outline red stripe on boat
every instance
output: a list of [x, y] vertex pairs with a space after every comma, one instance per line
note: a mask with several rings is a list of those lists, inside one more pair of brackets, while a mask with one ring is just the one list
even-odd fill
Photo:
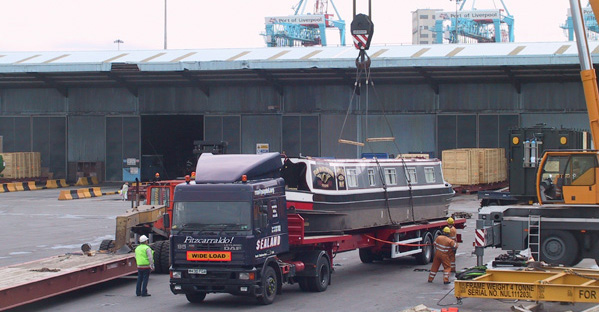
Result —
[[295, 202], [287, 201], [287, 209], [289, 209], [292, 207], [299, 210], [313, 210], [313, 203], [303, 202]]

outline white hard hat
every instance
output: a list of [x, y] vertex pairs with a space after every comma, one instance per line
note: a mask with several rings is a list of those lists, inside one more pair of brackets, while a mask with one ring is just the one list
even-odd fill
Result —
[[143, 235], [139, 237], [139, 241], [142, 243], [146, 242], [148, 241], [148, 237], [144, 235]]

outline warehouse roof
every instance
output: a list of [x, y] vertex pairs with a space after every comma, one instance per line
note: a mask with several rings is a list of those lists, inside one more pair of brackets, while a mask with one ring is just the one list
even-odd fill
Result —
[[[320, 47], [182, 50], [116, 51], [30, 52], [0, 52], [0, 88], [51, 87], [62, 89], [76, 87], [128, 87], [131, 91], [140, 86], [153, 85], [200, 86], [208, 95], [210, 84], [272, 84], [279, 90], [284, 84], [313, 83], [353, 83], [356, 67], [355, 62], [358, 52], [352, 46], [342, 47]], [[471, 82], [510, 82], [516, 84], [538, 81], [580, 81], [576, 42], [551, 42], [547, 43], [496, 43], [472, 44], [372, 46], [368, 52], [372, 60], [372, 77], [379, 83], [427, 83], [433, 86], [444, 83]], [[599, 53], [599, 42], [589, 42], [592, 53]]]

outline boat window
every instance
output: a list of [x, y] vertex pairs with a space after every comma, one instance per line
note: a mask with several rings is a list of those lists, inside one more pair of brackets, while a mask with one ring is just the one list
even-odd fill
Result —
[[425, 167], [424, 170], [426, 183], [434, 183], [436, 182], [435, 177], [435, 172], [434, 167]]
[[411, 184], [416, 184], [418, 183], [417, 178], [416, 172], [416, 168], [412, 167], [408, 168], [407, 167], [408, 179]]
[[368, 168], [368, 178], [369, 184], [370, 186], [374, 186], [376, 185], [375, 172], [373, 168]]
[[396, 169], [394, 168], [386, 168], [384, 169], [385, 173], [385, 183], [388, 185], [397, 185], [397, 180]]
[[286, 188], [291, 189], [303, 190], [308, 191], [310, 190], [307, 183], [306, 174], [307, 168], [305, 163], [301, 162], [295, 164], [289, 159], [285, 160], [283, 168], [281, 170], [281, 177], [284, 178]]
[[346, 169], [347, 177], [347, 185], [350, 187], [358, 187], [357, 172], [358, 171], [354, 168], [348, 168]]

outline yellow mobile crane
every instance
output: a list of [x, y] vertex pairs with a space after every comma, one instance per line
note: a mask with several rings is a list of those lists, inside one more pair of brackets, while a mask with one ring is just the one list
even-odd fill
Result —
[[[575, 265], [585, 258], [593, 258], [599, 265], [599, 94], [596, 75], [590, 54], [579, 0], [570, 0], [573, 21], [581, 67], [581, 74], [593, 141], [593, 150], [548, 151], [543, 155], [537, 174], [537, 194], [539, 205], [486, 207], [480, 211], [475, 234], [475, 252], [478, 266], [483, 264], [484, 247], [499, 247], [513, 252], [528, 249], [535, 260], [552, 264]], [[515, 299], [538, 301], [581, 302], [599, 302], [599, 271], [567, 268], [552, 268], [542, 267], [535, 271], [519, 271], [487, 270], [486, 274], [470, 281], [456, 281], [455, 296], [459, 298], [468, 297]], [[599, 16], [599, 0], [589, 0], [590, 4], [596, 17]], [[522, 144], [521, 137], [513, 136], [511, 144]]]
[[[542, 158], [537, 176], [537, 196], [540, 204], [591, 205], [599, 205], [599, 189], [597, 179], [599, 175], [598, 157], [599, 153], [599, 96], [596, 76], [588, 46], [586, 32], [583, 22], [581, 8], [578, 0], [570, 0], [575, 33], [581, 67], [581, 75], [590, 124], [590, 128], [593, 140], [593, 151], [577, 151], [547, 152]], [[599, 0], [589, 0], [595, 16], [599, 13]]]

